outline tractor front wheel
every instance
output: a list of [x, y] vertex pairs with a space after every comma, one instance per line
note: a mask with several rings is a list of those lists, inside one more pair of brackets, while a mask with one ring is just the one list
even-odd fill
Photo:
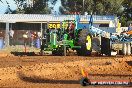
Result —
[[58, 56], [66, 56], [66, 46], [62, 46], [57, 48], [55, 49], [57, 50], [53, 50], [52, 53], [53, 55]]

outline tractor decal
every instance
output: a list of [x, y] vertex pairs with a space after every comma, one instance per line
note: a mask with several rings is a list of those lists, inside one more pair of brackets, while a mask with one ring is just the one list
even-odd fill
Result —
[[87, 50], [90, 50], [91, 48], [91, 37], [88, 35], [86, 39], [87, 41], [86, 46]]
[[60, 24], [56, 23], [51, 23], [48, 25], [49, 29], [59, 29], [60, 28]]

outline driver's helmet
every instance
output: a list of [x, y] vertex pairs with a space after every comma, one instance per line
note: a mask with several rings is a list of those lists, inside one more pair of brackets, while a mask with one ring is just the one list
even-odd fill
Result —
[[75, 26], [75, 24], [71, 21], [69, 26], [69, 30], [74, 30]]

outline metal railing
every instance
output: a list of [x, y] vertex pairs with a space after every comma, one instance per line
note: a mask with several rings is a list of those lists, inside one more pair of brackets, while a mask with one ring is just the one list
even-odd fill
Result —
[[[75, 15], [56, 15], [44, 14], [46, 15], [40, 14], [0, 14], [0, 19], [1, 23], [3, 21], [16, 21], [14, 22], [23, 21], [56, 21], [71, 20], [75, 20]], [[103, 16], [93, 15], [93, 20], [96, 21], [106, 21], [109, 20], [107, 21], [115, 20], [115, 16]], [[80, 20], [83, 21], [89, 21], [90, 17], [90, 15], [80, 15]]]

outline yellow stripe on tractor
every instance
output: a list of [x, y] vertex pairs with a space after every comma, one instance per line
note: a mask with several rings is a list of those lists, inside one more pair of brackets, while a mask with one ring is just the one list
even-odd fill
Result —
[[86, 39], [87, 41], [86, 46], [87, 50], [90, 50], [91, 48], [91, 38], [89, 34]]

